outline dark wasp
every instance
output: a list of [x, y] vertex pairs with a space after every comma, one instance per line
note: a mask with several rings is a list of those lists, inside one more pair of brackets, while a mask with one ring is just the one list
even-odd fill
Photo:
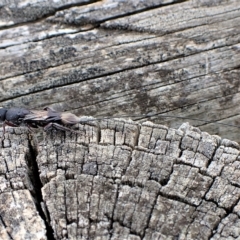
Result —
[[[5, 133], [5, 129], [6, 125], [14, 127], [18, 127], [22, 124], [26, 125], [29, 129], [34, 128], [43, 127], [44, 131], [48, 131], [54, 128], [59, 130], [66, 131], [77, 132], [67, 127], [82, 122], [86, 122], [95, 120], [99, 120], [111, 118], [112, 117], [105, 117], [97, 119], [86, 117], [88, 118], [80, 118], [73, 114], [68, 112], [59, 112], [50, 107], [47, 107], [42, 110], [31, 110], [24, 108], [12, 108], [8, 109], [4, 108], [0, 108], [0, 121], [3, 121], [3, 138]], [[144, 117], [150, 118], [155, 116], [164, 118], [168, 117], [172, 118], [189, 119], [195, 120], [207, 123], [212, 123], [211, 121], [201, 120], [203, 119], [198, 119], [183, 117], [168, 115], [160, 115], [156, 114], [151, 114], [141, 115]], [[217, 124], [239, 128], [239, 126], [229, 124], [221, 123], [214, 123]], [[127, 116], [122, 116], [119, 118], [126, 117]], [[138, 117], [133, 115], [132, 115], [132, 117]]]
[[43, 127], [45, 132], [53, 128], [65, 131], [70, 131], [75, 132], [66, 126], [74, 125], [80, 122], [80, 118], [75, 115], [71, 113], [65, 112], [58, 112], [51, 108], [47, 107], [42, 110], [29, 110], [25, 108], [12, 108], [8, 109], [4, 108], [0, 108], [0, 120], [4, 122], [3, 125], [3, 137], [5, 133], [5, 129], [6, 125], [14, 127], [19, 127], [22, 123], [30, 128], [34, 128]]

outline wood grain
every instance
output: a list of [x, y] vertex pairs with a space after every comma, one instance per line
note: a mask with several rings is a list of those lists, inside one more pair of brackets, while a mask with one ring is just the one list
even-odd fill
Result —
[[[8, 128], [0, 152], [0, 239], [145, 239], [238, 239], [240, 231], [239, 210], [240, 187], [239, 182], [239, 128], [227, 127], [217, 123], [239, 125], [240, 31], [240, 6], [238, 0], [207, 0], [117, 1], [113, 0], [95, 1], [80, 0], [60, 1], [25, 1], [1, 0], [0, 6], [0, 104], [4, 107], [23, 107], [35, 109], [50, 105], [59, 110], [67, 110], [81, 116], [109, 117], [114, 116], [129, 116], [138, 122], [123, 119], [83, 120], [77, 127], [78, 133], [51, 131], [35, 139], [37, 134], [24, 128]], [[193, 126], [199, 126], [201, 130], [186, 123], [186, 117]], [[145, 121], [150, 117], [155, 123]]]
[[240, 195], [239, 180], [239, 145], [235, 142], [202, 132], [197, 128], [185, 123], [178, 130], [147, 122], [140, 124], [122, 119], [94, 121], [90, 123], [79, 124], [77, 133], [56, 131], [44, 133], [44, 140], [38, 143], [33, 140], [34, 135], [27, 134], [27, 129], [21, 128], [8, 128], [1, 150], [2, 172], [3, 176], [0, 180], [1, 191], [0, 196], [1, 232], [0, 239], [58, 239], [173, 239], [179, 236], [183, 239], [228, 239], [232, 236], [238, 237], [239, 227], [239, 199]]
[[[4, 3], [1, 11], [9, 14], [7, 18], [3, 13], [2, 27], [0, 34], [0, 97], [1, 105], [6, 107], [17, 106], [22, 106], [30, 108], [41, 108], [47, 105], [57, 106], [59, 109], [72, 111], [78, 115], [109, 116], [142, 115], [152, 113], [157, 115], [151, 120], [157, 123], [162, 123], [172, 127], [179, 127], [182, 121], [175, 118], [164, 118], [163, 115], [179, 116], [189, 118], [190, 123], [196, 126], [202, 126], [203, 130], [235, 140], [239, 140], [237, 128], [219, 126], [191, 120], [190, 118], [239, 125], [239, 32], [239, 7], [238, 0], [227, 1], [195, 1], [124, 1], [120, 2], [102, 1], [92, 3], [77, 1], [65, 2], [60, 0], [57, 4], [47, 1], [46, 5], [34, 2], [29, 5]], [[15, 14], [18, 10], [25, 10], [23, 15]], [[43, 10], [36, 12], [30, 8]]]

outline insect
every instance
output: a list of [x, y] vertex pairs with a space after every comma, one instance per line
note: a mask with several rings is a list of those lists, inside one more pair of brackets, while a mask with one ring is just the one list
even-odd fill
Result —
[[[6, 125], [14, 127], [18, 127], [23, 124], [29, 127], [29, 129], [34, 128], [43, 127], [44, 131], [48, 131], [54, 128], [59, 130], [66, 131], [77, 132], [68, 127], [81, 122], [86, 122], [94, 120], [99, 120], [113, 118], [111, 117], [105, 117], [97, 119], [91, 119], [87, 118], [85, 119], [78, 117], [72, 113], [66, 112], [59, 112], [50, 107], [47, 107], [42, 110], [29, 110], [25, 108], [12, 108], [8, 109], [4, 108], [0, 108], [0, 121], [3, 121], [3, 133], [2, 140], [5, 133], [5, 129]], [[165, 117], [185, 119], [189, 119], [190, 118], [167, 115], [163, 115], [159, 117]], [[141, 117], [146, 118], [151, 118], [157, 114], [147, 114], [141, 116]], [[219, 124], [239, 128], [239, 126], [228, 124], [220, 123], [216, 123]], [[204, 120], [196, 119], [190, 119], [200, 121], [207, 123], [211, 123], [212, 122]], [[120, 118], [127, 117], [139, 117], [139, 115], [134, 115], [130, 116], [120, 116]], [[116, 115], [115, 118], [119, 118]]]
[[53, 128], [65, 131], [70, 131], [75, 132], [66, 126], [70, 126], [78, 123], [83, 120], [71, 113], [65, 112], [58, 112], [51, 108], [47, 107], [42, 110], [29, 110], [25, 108], [12, 108], [8, 109], [4, 108], [0, 108], [0, 120], [4, 122], [3, 125], [3, 138], [5, 133], [5, 129], [6, 125], [14, 127], [18, 127], [23, 124], [28, 126], [29, 129], [34, 128], [43, 127], [44, 131], [48, 131]]
[[30, 111], [24, 108], [12, 108], [8, 109], [4, 108], [0, 108], [0, 120], [4, 122], [3, 125], [3, 136], [5, 132], [5, 126], [8, 125], [14, 127], [18, 127], [23, 121], [24, 117], [28, 114], [30, 114]]
[[67, 127], [66, 126], [76, 125], [75, 124], [79, 123], [81, 119], [75, 115], [71, 113], [67, 112], [58, 112], [53, 109], [49, 107], [47, 107], [43, 109], [45, 110], [30, 110], [30, 113], [25, 115], [24, 120], [23, 118], [23, 123], [31, 127], [43, 127], [45, 131], [52, 130], [50, 129], [54, 128], [65, 131], [74, 131]]

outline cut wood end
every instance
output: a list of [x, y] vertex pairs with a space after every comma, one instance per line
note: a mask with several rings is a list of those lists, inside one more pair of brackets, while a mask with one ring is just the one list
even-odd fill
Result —
[[[93, 239], [102, 236], [113, 236], [117, 238], [142, 237], [149, 239], [153, 236], [171, 236], [172, 230], [168, 226], [172, 218], [176, 219], [178, 227], [174, 231], [185, 236], [191, 234], [193, 240], [204, 232], [203, 239], [210, 237], [217, 224], [220, 226], [225, 219], [226, 212], [233, 208], [233, 218], [238, 212], [238, 200], [240, 196], [238, 161], [239, 157], [238, 145], [234, 142], [203, 132], [187, 123], [183, 124], [179, 129], [172, 129], [165, 126], [146, 122], [142, 124], [127, 120], [119, 119], [103, 119], [93, 126], [90, 122], [80, 123], [77, 133], [70, 132], [54, 131], [44, 133], [44, 140], [39, 142], [37, 146], [31, 144], [31, 136], [26, 128], [6, 128], [6, 140], [10, 145], [4, 144], [1, 155], [1, 170], [7, 177], [0, 178], [0, 199], [6, 199], [6, 194], [14, 193], [14, 200], [22, 209], [23, 218], [12, 218], [4, 214], [11, 200], [0, 203], [0, 212], [4, 225], [1, 238], [7, 234], [13, 235], [17, 233], [12, 226], [23, 226], [26, 234], [35, 234], [33, 239], [46, 239], [46, 231], [57, 239], [62, 239], [67, 237], [78, 238], [82, 236]], [[36, 228], [23, 216], [29, 209], [34, 217]], [[19, 196], [24, 190], [34, 201]], [[205, 231], [206, 223], [209, 227], [209, 231]], [[158, 220], [164, 216], [164, 222]], [[161, 228], [166, 223], [165, 231]], [[188, 228], [188, 233], [182, 230]], [[108, 231], [111, 224], [112, 230]]]

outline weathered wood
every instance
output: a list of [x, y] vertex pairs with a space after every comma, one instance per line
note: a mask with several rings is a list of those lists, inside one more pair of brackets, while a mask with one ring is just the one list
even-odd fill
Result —
[[[239, 64], [240, 60], [239, 47], [239, 23], [240, 15], [238, 0], [227, 1], [223, 0], [213, 1], [204, 0], [178, 1], [107, 1], [91, 3], [87, 1], [32, 1], [28, 3], [24, 1], [15, 2], [10, 0], [3, 2], [0, 16], [2, 29], [0, 31], [0, 98], [1, 104], [7, 107], [14, 106], [23, 106], [31, 108], [39, 108], [52, 104], [66, 110], [70, 110], [79, 115], [108, 116], [156, 113], [152, 121], [174, 127], [179, 127], [183, 121], [172, 118], [163, 118], [162, 115], [166, 114], [191, 118], [204, 119], [214, 123], [219, 122], [239, 125]], [[239, 141], [238, 130], [212, 124], [207, 124], [196, 121], [190, 121], [194, 126], [201, 126], [206, 131]]]
[[0, 204], [2, 227], [0, 234], [0, 239], [46, 239], [46, 234], [52, 239], [176, 239], [229, 239], [239, 237], [239, 200], [240, 196], [239, 173], [239, 145], [235, 142], [202, 132], [197, 128], [184, 124], [177, 130], [148, 122], [141, 124], [119, 119], [115, 120], [93, 121], [89, 123], [79, 125], [78, 133], [54, 131], [44, 134], [44, 140], [38, 144], [31, 139], [31, 135], [27, 135], [24, 128], [8, 128], [1, 152], [2, 170]]
[[[72, 24], [83, 25], [91, 23], [93, 24], [128, 14], [147, 10], [148, 8], [159, 7], [172, 3], [179, 2], [176, 0], [153, 0], [147, 1], [135, 0], [123, 1], [119, 2], [110, 0], [101, 2], [100, 1], [80, 0], [61, 0], [57, 1], [51, 0], [44, 0], [40, 2], [35, 0], [31, 1], [27, 1], [21, 0], [17, 1], [9, 0], [2, 0], [0, 3], [0, 26], [9, 26], [40, 19], [47, 16], [56, 14], [55, 18], [63, 20], [68, 24]], [[67, 9], [70, 8], [70, 12], [63, 9]], [[90, 4], [94, 2], [94, 4]]]
[[32, 139], [32, 137], [27, 134], [27, 129], [23, 128], [9, 128], [5, 135], [5, 139], [2, 144], [0, 155], [0, 230], [0, 239], [42, 239], [40, 240], [46, 239], [46, 227], [41, 215], [42, 213], [38, 196], [40, 192], [36, 168], [36, 163], [35, 154], [31, 147], [35, 145]]
[[[107, 116], [142, 115], [133, 119], [147, 119], [143, 114], [155, 114], [151, 119], [156, 123], [167, 124], [170, 128], [148, 122], [143, 124], [122, 120], [93, 121], [80, 125], [78, 134], [58, 132], [47, 133], [36, 141], [25, 128], [8, 128], [0, 153], [0, 239], [177, 239], [236, 239], [240, 236], [239, 144], [239, 129], [227, 128], [217, 122], [239, 125], [240, 31], [240, 6], [238, 0], [194, 0], [184, 1], [170, 0], [90, 1], [86, 0], [52, 1], [0, 0], [0, 104], [5, 107], [17, 106], [31, 108], [40, 108], [50, 104], [59, 109], [71, 111], [78, 115]], [[210, 135], [186, 124], [181, 125], [183, 120], [174, 117], [184, 117], [210, 121], [206, 123], [191, 119], [190, 123], [212, 134], [218, 134], [233, 141]]]

